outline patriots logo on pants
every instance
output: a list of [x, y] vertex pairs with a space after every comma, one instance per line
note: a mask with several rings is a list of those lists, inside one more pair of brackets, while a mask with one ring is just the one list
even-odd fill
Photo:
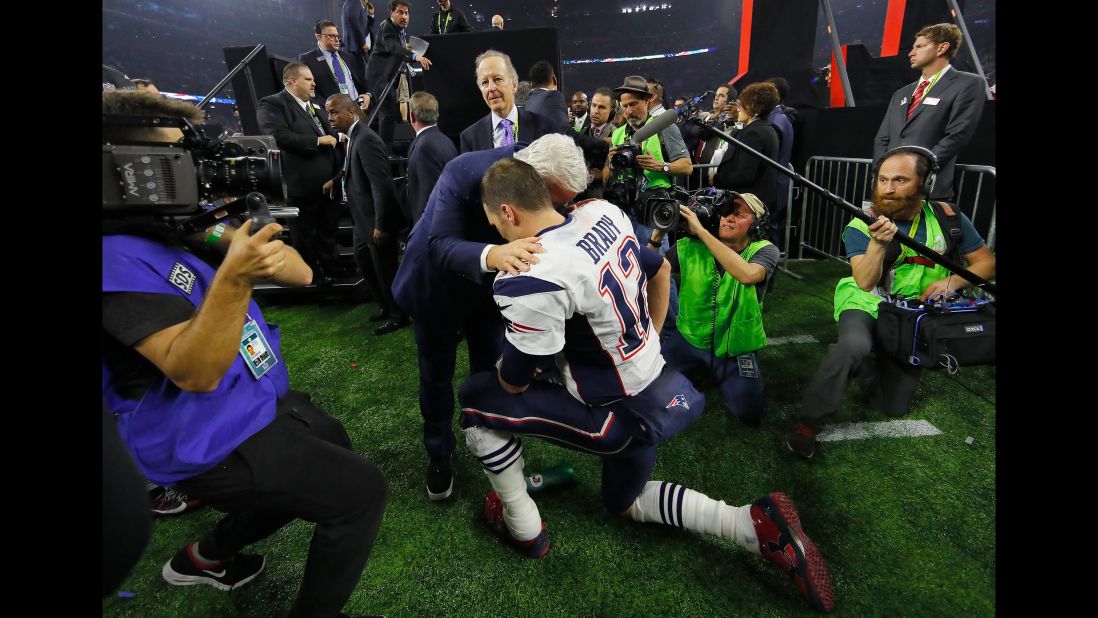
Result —
[[665, 406], [665, 409], [670, 409], [677, 406], [681, 406], [689, 410], [689, 406], [687, 400], [683, 394], [679, 394], [674, 396], [670, 402]]

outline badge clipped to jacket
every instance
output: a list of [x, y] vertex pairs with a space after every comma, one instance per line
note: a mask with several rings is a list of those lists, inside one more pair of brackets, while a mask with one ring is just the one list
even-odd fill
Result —
[[271, 353], [269, 345], [261, 330], [257, 327], [257, 322], [249, 317], [244, 325], [240, 345], [240, 353], [254, 377], [258, 379], [271, 369], [274, 365], [278, 363], [278, 359]]

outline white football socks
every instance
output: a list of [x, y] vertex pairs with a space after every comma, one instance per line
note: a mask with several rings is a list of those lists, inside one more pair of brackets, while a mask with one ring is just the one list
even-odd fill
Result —
[[464, 430], [468, 448], [479, 459], [490, 482], [504, 506], [504, 520], [508, 530], [516, 540], [523, 541], [538, 537], [542, 528], [542, 521], [536, 504], [527, 493], [526, 479], [523, 474], [522, 442], [510, 433], [481, 427], [472, 427]]
[[739, 507], [728, 506], [724, 501], [715, 501], [701, 493], [673, 483], [658, 481], [649, 481], [632, 506], [632, 518], [639, 522], [661, 523], [688, 529], [692, 531], [713, 534], [736, 542], [754, 553], [760, 553], [757, 536], [750, 514], [750, 504]]

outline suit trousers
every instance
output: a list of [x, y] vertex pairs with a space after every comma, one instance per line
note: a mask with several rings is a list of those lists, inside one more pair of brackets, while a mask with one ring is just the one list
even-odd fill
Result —
[[246, 546], [265, 538], [297, 518], [315, 523], [302, 583], [292, 611], [294, 616], [337, 616], [357, 585], [370, 555], [381, 522], [390, 490], [378, 466], [353, 451], [350, 439], [341, 423], [312, 404], [306, 394], [291, 390], [278, 404], [274, 421], [248, 439], [213, 469], [175, 484], [176, 488], [228, 514], [199, 543], [203, 556], [215, 560], [232, 556]]
[[293, 246], [297, 249], [306, 263], [316, 271], [318, 266], [329, 274], [338, 274], [338, 248], [336, 237], [338, 231], [340, 212], [340, 203], [325, 197], [297, 197], [289, 196], [286, 205], [298, 208], [298, 216], [291, 228], [291, 238]]
[[874, 352], [874, 334], [877, 320], [862, 310], [846, 310], [841, 313], [838, 322], [839, 340], [830, 346], [805, 394], [797, 419], [819, 426], [840, 408], [844, 394], [852, 379], [857, 379], [861, 389], [875, 408], [889, 416], [902, 416], [908, 412], [921, 374], [921, 368], [901, 363], [885, 355], [879, 355]]
[[377, 116], [377, 126], [376, 131], [390, 153], [392, 151], [392, 144], [396, 124], [401, 118], [397, 96], [397, 85], [395, 82], [388, 94], [380, 102], [380, 106]]
[[452, 427], [454, 411], [453, 379], [455, 370], [459, 326], [463, 325], [468, 347], [470, 374], [492, 369], [502, 354], [503, 326], [499, 311], [490, 295], [472, 284], [463, 281], [459, 284], [461, 291], [451, 296], [450, 301], [430, 314], [413, 316], [413, 331], [418, 350], [419, 374], [419, 397], [424, 433], [424, 445], [429, 457], [442, 457], [451, 455], [455, 449], [455, 437]]
[[393, 299], [391, 289], [398, 265], [397, 260], [398, 247], [396, 236], [390, 233], [381, 245], [373, 243], [373, 228], [369, 226], [369, 220], [360, 224], [359, 219], [354, 217], [353, 248], [355, 261], [371, 293], [381, 309], [388, 313], [391, 320], [400, 321], [405, 316]]

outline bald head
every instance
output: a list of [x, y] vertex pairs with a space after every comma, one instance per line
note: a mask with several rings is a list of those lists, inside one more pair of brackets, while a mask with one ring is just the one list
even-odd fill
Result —
[[327, 99], [325, 105], [325, 109], [328, 115], [329, 121], [336, 131], [346, 133], [359, 117], [360, 108], [347, 94], [334, 94]]

